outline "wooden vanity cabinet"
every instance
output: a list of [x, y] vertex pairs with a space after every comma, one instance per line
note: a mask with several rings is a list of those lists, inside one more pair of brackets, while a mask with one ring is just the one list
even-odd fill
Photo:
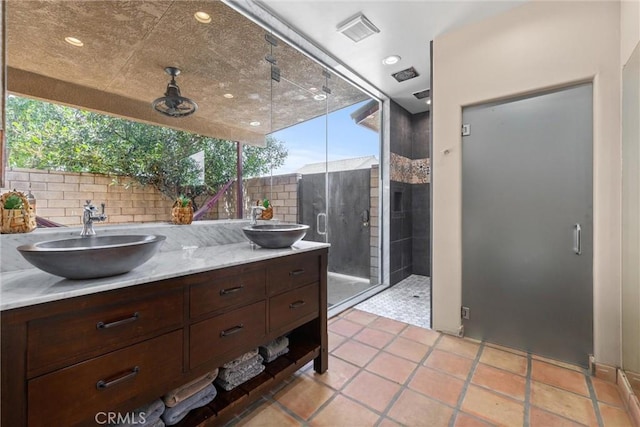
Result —
[[219, 425], [229, 419], [272, 387], [313, 359], [316, 372], [327, 371], [327, 249], [323, 248], [260, 261], [121, 289], [4, 311], [1, 317], [1, 421], [3, 426], [96, 425], [94, 417], [99, 412], [128, 412], [260, 345], [284, 334], [290, 338], [290, 352], [267, 366], [262, 374], [231, 392], [221, 391], [212, 403], [189, 414], [179, 426]]

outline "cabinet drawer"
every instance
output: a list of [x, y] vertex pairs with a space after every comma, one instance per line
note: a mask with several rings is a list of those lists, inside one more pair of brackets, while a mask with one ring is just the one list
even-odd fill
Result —
[[215, 279], [211, 279], [210, 283], [205, 283], [191, 286], [190, 291], [190, 316], [195, 317], [209, 312], [213, 312], [218, 310], [240, 305], [245, 305], [265, 298], [266, 279], [266, 273], [265, 269], [259, 269], [241, 272], [240, 273]]
[[96, 413], [112, 410], [129, 399], [146, 396], [149, 401], [162, 394], [171, 383], [181, 376], [183, 361], [182, 330], [179, 330], [69, 367], [31, 380], [28, 384], [28, 423], [29, 427], [46, 426], [69, 426], [94, 420]]
[[162, 329], [181, 325], [183, 318], [183, 291], [178, 289], [173, 291], [136, 300], [118, 301], [112, 300], [108, 301], [111, 305], [95, 307], [58, 316], [34, 320], [28, 323], [28, 367], [30, 371], [51, 365], [70, 358], [74, 358], [98, 349], [107, 352], [127, 344], [127, 340], [135, 342], [137, 337], [144, 339], [146, 335]]
[[269, 291], [269, 295], [274, 295], [300, 286], [319, 281], [320, 273], [320, 257], [316, 254], [300, 254], [286, 257], [269, 267], [268, 275]]
[[287, 327], [293, 328], [304, 322], [309, 321], [308, 317], [312, 315], [319, 316], [319, 285], [315, 283], [285, 293], [277, 296], [270, 299], [269, 322], [269, 327], [270, 331], [275, 331]]
[[266, 304], [264, 300], [259, 302], [191, 325], [189, 341], [190, 368], [194, 368], [216, 357], [222, 356], [229, 352], [243, 348], [249, 350], [249, 346], [257, 346], [266, 334]]

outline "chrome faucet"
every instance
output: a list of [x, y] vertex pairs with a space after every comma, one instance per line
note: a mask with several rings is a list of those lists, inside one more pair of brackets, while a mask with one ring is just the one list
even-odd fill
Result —
[[96, 234], [93, 228], [93, 221], [105, 221], [107, 217], [104, 212], [105, 210], [105, 203], [101, 203], [101, 213], [97, 213], [97, 208], [91, 204], [91, 200], [86, 200], [86, 203], [83, 208], [83, 214], [82, 218], [83, 228], [80, 235], [84, 237], [88, 236], [92, 236]]
[[257, 205], [251, 207], [251, 218], [250, 225], [252, 226], [257, 224], [257, 220], [258, 212], [260, 212], [260, 213], [266, 209], [262, 206]]

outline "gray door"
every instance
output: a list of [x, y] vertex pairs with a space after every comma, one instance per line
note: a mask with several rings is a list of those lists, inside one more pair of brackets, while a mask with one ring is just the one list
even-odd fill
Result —
[[465, 335], [585, 366], [593, 349], [592, 223], [592, 85], [588, 84], [503, 103], [470, 107], [463, 109], [463, 124], [469, 126], [469, 135], [462, 138], [462, 304], [469, 309], [469, 320], [463, 319]]

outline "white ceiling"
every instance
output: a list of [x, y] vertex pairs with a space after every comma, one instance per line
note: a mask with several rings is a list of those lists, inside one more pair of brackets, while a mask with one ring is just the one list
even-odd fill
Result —
[[[437, 1], [421, 0], [405, 1], [399, 0], [359, 1], [348, 0], [344, 1], [320, 0], [311, 1], [289, 0], [265, 0], [260, 3], [272, 13], [292, 26], [294, 30], [329, 53], [411, 113], [419, 113], [429, 109], [425, 99], [418, 100], [411, 94], [430, 88], [430, 41], [455, 28], [495, 15], [522, 4], [524, 0], [496, 1]], [[361, 12], [381, 31], [357, 43], [336, 31], [339, 24]], [[399, 83], [390, 74], [413, 66], [419, 74], [416, 78]], [[382, 59], [393, 54], [403, 57], [396, 65], [383, 65]]]

